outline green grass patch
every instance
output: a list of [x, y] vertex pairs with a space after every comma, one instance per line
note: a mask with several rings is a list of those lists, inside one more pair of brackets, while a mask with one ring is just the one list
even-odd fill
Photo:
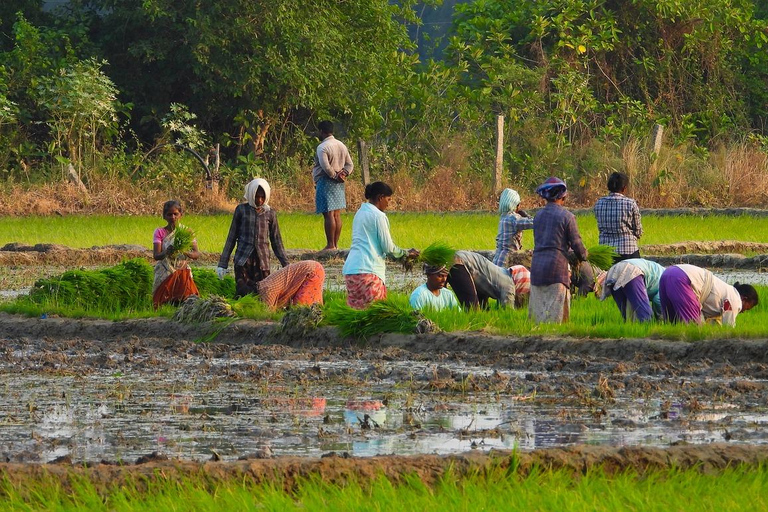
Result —
[[[152, 248], [152, 235], [155, 229], [165, 223], [160, 216], [69, 216], [65, 217], [0, 217], [4, 229], [0, 233], [0, 246], [13, 241], [27, 244], [54, 243], [79, 248], [117, 244], [132, 244]], [[419, 213], [389, 213], [393, 240], [401, 247], [424, 248], [438, 239], [455, 248], [480, 250], [494, 249], [499, 216], [488, 213], [456, 214]], [[645, 233], [640, 244], [664, 244], [685, 241], [714, 241], [726, 239], [749, 242], [763, 242], [768, 240], [768, 223], [748, 216], [687, 216], [675, 217], [646, 215], [643, 219]], [[280, 213], [279, 219], [285, 247], [291, 249], [321, 249], [325, 243], [321, 216], [297, 213]], [[219, 252], [226, 239], [232, 215], [189, 215], [182, 218], [184, 223], [195, 231], [200, 251]], [[596, 245], [599, 240], [594, 215], [577, 215], [580, 232], [587, 247]], [[342, 215], [343, 225], [340, 247], [350, 247], [353, 212]], [[527, 230], [522, 237], [525, 248], [533, 247], [533, 235]]]
[[129, 477], [120, 485], [105, 486], [84, 476], [72, 476], [67, 487], [43, 471], [38, 478], [4, 479], [0, 486], [0, 507], [4, 510], [97, 511], [192, 510], [293, 511], [320, 510], [351, 511], [391, 510], [422, 512], [427, 511], [508, 510], [606, 511], [631, 510], [667, 511], [672, 510], [719, 511], [764, 510], [768, 504], [768, 470], [762, 465], [757, 467], [743, 466], [709, 474], [696, 470], [658, 470], [640, 475], [630, 470], [612, 476], [596, 469], [577, 475], [562, 470], [548, 471], [535, 469], [525, 474], [497, 466], [469, 475], [460, 475], [450, 470], [433, 485], [427, 485], [416, 474], [402, 475], [398, 482], [381, 475], [368, 482], [349, 476], [344, 483], [328, 482], [318, 475], [301, 478], [287, 491], [279, 477], [270, 483], [256, 484], [246, 478], [215, 480], [199, 475], [173, 479], [157, 473], [152, 477]]

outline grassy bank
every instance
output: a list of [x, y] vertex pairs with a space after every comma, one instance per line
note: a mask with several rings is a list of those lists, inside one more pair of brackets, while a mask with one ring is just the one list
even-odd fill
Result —
[[[479, 331], [495, 334], [519, 337], [545, 335], [598, 339], [643, 338], [688, 341], [711, 339], [747, 339], [768, 338], [768, 309], [764, 306], [768, 300], [768, 287], [757, 287], [762, 305], [738, 316], [735, 329], [716, 325], [675, 325], [658, 322], [642, 323], [625, 323], [611, 298], [601, 302], [592, 295], [574, 299], [571, 306], [571, 318], [567, 324], [534, 324], [528, 318], [526, 309], [496, 309], [460, 312], [452, 311], [425, 311], [424, 315], [445, 331]], [[0, 311], [37, 317], [55, 315], [74, 318], [102, 318], [112, 320], [120, 320], [136, 318], [167, 317], [173, 316], [175, 308], [166, 305], [157, 311], [153, 311], [148, 297], [146, 307], [137, 309], [111, 310], [100, 308], [97, 304], [92, 307], [74, 306], [52, 302], [35, 304], [23, 297], [0, 304]], [[258, 320], [280, 320], [282, 313], [272, 313], [257, 303], [237, 310], [240, 317]], [[336, 304], [344, 304], [346, 299], [344, 293], [325, 291], [326, 308]], [[408, 309], [408, 294], [390, 292], [389, 299]]]
[[[68, 216], [64, 217], [10, 217], [0, 218], [3, 228], [0, 232], [0, 246], [13, 241], [27, 244], [52, 243], [78, 248], [118, 244], [133, 244], [150, 248], [154, 229], [165, 224], [159, 216]], [[499, 216], [490, 213], [444, 214], [389, 213], [393, 238], [399, 246], [423, 248], [435, 240], [443, 240], [455, 247], [479, 250], [494, 248]], [[748, 217], [710, 216], [704, 218], [697, 216], [663, 217], [647, 215], [643, 219], [645, 233], [640, 244], [664, 244], [685, 241], [713, 241], [726, 239], [750, 242], [763, 242], [768, 240], [768, 222]], [[321, 216], [297, 213], [280, 213], [279, 220], [285, 246], [289, 249], [319, 249], [325, 245]], [[182, 221], [195, 230], [200, 250], [218, 253], [225, 242], [232, 215], [187, 215]], [[596, 245], [598, 237], [595, 218], [591, 215], [580, 215], [576, 217], [586, 246]], [[340, 245], [345, 248], [350, 246], [353, 212], [343, 215], [343, 228]], [[524, 233], [524, 246], [530, 248], [534, 244], [531, 231]]]
[[426, 485], [417, 475], [405, 475], [397, 482], [382, 476], [363, 484], [353, 479], [343, 483], [327, 482], [317, 475], [302, 479], [289, 491], [284, 490], [279, 478], [268, 484], [254, 484], [246, 478], [213, 482], [204, 476], [170, 480], [157, 473], [153, 479], [138, 478], [102, 490], [86, 477], [74, 478], [66, 488], [56, 479], [48, 477], [17, 479], [12, 483], [6, 478], [0, 486], [0, 506], [5, 510], [100, 510], [123, 511], [160, 510], [268, 510], [272, 511], [313, 510], [359, 511], [382, 510], [425, 511], [506, 510], [610, 511], [621, 510], [763, 510], [768, 504], [768, 468], [761, 466], [728, 469], [714, 474], [703, 474], [697, 470], [659, 470], [641, 476], [630, 471], [610, 476], [596, 469], [577, 476], [561, 470], [554, 471], [534, 470], [526, 475], [508, 469], [494, 468], [468, 476], [456, 476], [450, 471], [433, 486]]

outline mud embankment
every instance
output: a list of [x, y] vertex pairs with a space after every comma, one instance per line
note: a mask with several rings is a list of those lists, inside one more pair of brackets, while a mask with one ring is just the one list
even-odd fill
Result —
[[[366, 345], [377, 350], [397, 349], [417, 354], [422, 358], [440, 360], [450, 353], [499, 357], [551, 352], [581, 358], [602, 358], [625, 361], [638, 359], [668, 362], [691, 362], [703, 360], [733, 364], [768, 363], [768, 340], [715, 339], [692, 342], [645, 339], [564, 339], [551, 337], [529, 336], [520, 337], [491, 335], [478, 332], [451, 332], [434, 334], [383, 334], [370, 339]], [[300, 338], [285, 336], [279, 324], [242, 319], [226, 325], [214, 323], [194, 324], [180, 324], [165, 318], [136, 319], [119, 321], [61, 318], [31, 318], [0, 313], [0, 332], [3, 338], [51, 341], [56, 340], [86, 340], [94, 343], [111, 344], [137, 339], [156, 347], [212, 339], [218, 344], [238, 345], [243, 344], [266, 345], [278, 344], [298, 349], [361, 346], [356, 340], [341, 337], [335, 327], [321, 327]], [[172, 337], [160, 333], [173, 333]]]
[[339, 484], [355, 481], [365, 484], [383, 475], [393, 482], [403, 481], [404, 477], [416, 474], [427, 485], [435, 485], [448, 471], [454, 477], [478, 474], [493, 468], [504, 471], [513, 466], [519, 474], [526, 475], [534, 468], [566, 471], [576, 475], [601, 467], [608, 475], [630, 470], [642, 474], [646, 472], [673, 468], [683, 470], [694, 468], [703, 473], [713, 473], [742, 465], [756, 466], [768, 462], [768, 446], [737, 446], [724, 444], [674, 446], [669, 448], [580, 446], [520, 452], [496, 451], [487, 454], [471, 452], [455, 456], [381, 456], [366, 458], [351, 458], [336, 453], [317, 459], [287, 457], [267, 460], [247, 460], [235, 462], [187, 462], [176, 460], [153, 460], [153, 456], [145, 457], [152, 462], [133, 465], [96, 464], [89, 467], [73, 466], [65, 459], [55, 464], [42, 465], [28, 464], [0, 464], [0, 473], [11, 483], [27, 483], [31, 480], [58, 479], [65, 489], [87, 477], [99, 489], [105, 490], [129, 482], [140, 487], [152, 481], [172, 481], [184, 478], [199, 479], [202, 475], [208, 483], [233, 481], [274, 484], [277, 479], [287, 491], [294, 490], [298, 481], [316, 475], [326, 482]]
[[[650, 244], [641, 247], [643, 256], [665, 265], [687, 263], [710, 268], [761, 269], [768, 266], [768, 243], [746, 242], [726, 240], [705, 242], [699, 241], [692, 241], [669, 244]], [[153, 263], [152, 250], [136, 245], [115, 245], [78, 249], [55, 244], [44, 244], [28, 245], [17, 243], [10, 243], [0, 248], [0, 265], [13, 266], [58, 265], [92, 266], [103, 265], [115, 265], [127, 258], [143, 258]], [[310, 259], [330, 264], [340, 264], [346, 257], [348, 250], [317, 252], [303, 249], [287, 250], [289, 260], [296, 261]], [[510, 263], [530, 266], [531, 258], [531, 251], [522, 251], [512, 255]], [[198, 264], [215, 265], [218, 261], [220, 254], [212, 252], [202, 252]], [[494, 255], [492, 250], [477, 250], [490, 259]], [[756, 254], [751, 257], [744, 254]]]

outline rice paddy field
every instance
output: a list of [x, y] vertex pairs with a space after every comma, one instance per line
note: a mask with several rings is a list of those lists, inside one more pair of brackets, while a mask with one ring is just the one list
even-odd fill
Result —
[[[122, 244], [140, 245], [150, 247], [154, 229], [165, 225], [161, 217], [117, 216], [67, 216], [63, 217], [8, 217], [0, 219], [3, 228], [0, 232], [0, 246], [14, 242], [26, 244], [51, 243], [76, 248]], [[442, 240], [454, 247], [473, 250], [494, 249], [499, 216], [489, 213], [438, 214], [388, 213], [393, 238], [399, 246], [422, 248], [437, 240]], [[748, 242], [768, 242], [768, 219], [743, 216], [656, 216], [646, 215], [643, 219], [644, 234], [640, 245], [698, 241], [734, 240]], [[325, 245], [321, 216], [296, 213], [280, 213], [278, 217], [285, 247], [289, 249], [319, 249]], [[209, 252], [220, 251], [226, 239], [232, 215], [217, 215], [209, 216], [189, 215], [183, 217], [183, 223], [194, 230], [201, 250]], [[597, 245], [597, 229], [594, 215], [580, 214], [577, 219], [585, 246]], [[349, 247], [353, 214], [348, 213], [342, 216], [343, 226], [340, 247]], [[524, 246], [532, 247], [533, 236], [529, 232], [524, 234]]]
[[[172, 320], [177, 309], [167, 306], [155, 312], [147, 300], [117, 306], [107, 290], [76, 303], [61, 295], [36, 302], [25, 297], [34, 282], [72, 270], [102, 271], [107, 265], [81, 259], [59, 258], [49, 267], [21, 251], [0, 274], [0, 364], [0, 508], [10, 510], [290, 510], [297, 509], [500, 510], [764, 510], [768, 478], [768, 293], [761, 267], [711, 269], [722, 278], [756, 283], [762, 305], [738, 316], [736, 327], [624, 323], [612, 300], [601, 302], [593, 296], [574, 298], [569, 324], [534, 326], [523, 309], [423, 313], [444, 332], [436, 334], [389, 333], [344, 337], [327, 318], [311, 328], [291, 323], [294, 317], [250, 304], [233, 304], [240, 318], [187, 324]], [[75, 248], [112, 245], [149, 245], [152, 232], [163, 220], [149, 217], [3, 218], [0, 243], [53, 243]], [[396, 243], [422, 248], [439, 239], [459, 248], [493, 249], [498, 217], [491, 214], [389, 214]], [[730, 240], [759, 243], [768, 240], [763, 218], [718, 216], [645, 217], [645, 245]], [[319, 216], [281, 213], [281, 230], [288, 249], [313, 249], [324, 245]], [[231, 216], [187, 216], [182, 221], [195, 230], [201, 250], [216, 253], [225, 240]], [[409, 292], [424, 279], [393, 264], [388, 269], [391, 304], [406, 310]], [[344, 304], [339, 260], [326, 261], [325, 309]], [[580, 214], [577, 221], [587, 246], [598, 243], [594, 217]], [[213, 269], [210, 261], [195, 268], [202, 284]], [[347, 246], [352, 217], [348, 215], [341, 244]], [[526, 232], [523, 243], [529, 248], [533, 237]]]

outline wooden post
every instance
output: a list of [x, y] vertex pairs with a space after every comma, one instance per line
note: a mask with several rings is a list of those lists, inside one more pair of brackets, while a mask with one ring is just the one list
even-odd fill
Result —
[[652, 130], [651, 140], [652, 144], [653, 151], [657, 156], [661, 150], [664, 128], [661, 124], [655, 124]]
[[364, 186], [370, 184], [370, 175], [368, 155], [367, 150], [367, 146], [366, 142], [362, 140], [358, 140], [357, 147], [358, 145], [358, 156], [361, 172], [361, 176], [362, 182]]
[[494, 193], [499, 194], [502, 189], [503, 165], [504, 132], [504, 115], [497, 115], [497, 134], [496, 155], [494, 175]]

